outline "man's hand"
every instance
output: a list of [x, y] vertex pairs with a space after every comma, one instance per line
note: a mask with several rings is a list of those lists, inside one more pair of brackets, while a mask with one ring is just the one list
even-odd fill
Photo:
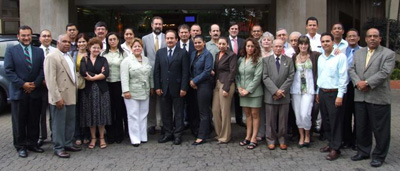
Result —
[[284, 91], [285, 92], [284, 90], [278, 89], [276, 93], [275, 92], [275, 96], [279, 97], [280, 98], [285, 97]]
[[334, 51], [334, 55], [337, 55], [342, 51], [338, 48], [336, 48]]
[[319, 100], [319, 95], [317, 94], [315, 98], [317, 104], [318, 102], [318, 105], [320, 101]]
[[214, 70], [211, 70], [211, 76], [214, 76], [215, 74]]
[[368, 86], [366, 81], [360, 81], [356, 83], [357, 89], [361, 91], [368, 91]]
[[61, 101], [60, 99], [57, 103], [56, 101], [56, 106], [60, 111], [64, 106], [64, 102], [62, 98]]
[[182, 90], [180, 92], [180, 97], [184, 97], [186, 95], [186, 91]]
[[342, 106], [342, 104], [343, 98], [337, 97], [335, 101], [335, 106], [338, 107]]
[[[197, 86], [196, 85], [193, 81], [192, 79], [190, 82], [190, 86], [194, 89], [197, 89]], [[196, 88], [195, 88], [195, 87], [196, 87]]]
[[131, 95], [129, 91], [128, 92], [124, 92], [124, 94], [123, 94], [125, 99], [130, 99], [131, 97]]
[[156, 92], [157, 95], [160, 96], [163, 94], [163, 93], [161, 89], [157, 89]]
[[35, 88], [35, 84], [32, 82], [25, 82], [23, 85], [24, 92], [28, 94], [32, 92]]

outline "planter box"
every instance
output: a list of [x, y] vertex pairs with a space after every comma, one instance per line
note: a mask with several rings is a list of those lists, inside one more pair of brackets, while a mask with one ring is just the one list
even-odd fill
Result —
[[400, 89], [400, 80], [391, 80], [390, 83], [391, 89]]

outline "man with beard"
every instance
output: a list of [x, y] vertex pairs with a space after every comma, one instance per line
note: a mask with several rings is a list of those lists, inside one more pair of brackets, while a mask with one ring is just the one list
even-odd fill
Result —
[[97, 38], [98, 37], [101, 41], [102, 39], [103, 47], [102, 45], [103, 49], [104, 51], [107, 47], [106, 39], [105, 39], [108, 32], [106, 23], [102, 21], [100, 21], [95, 24], [94, 32]]
[[[158, 16], [154, 16], [152, 19], [151, 25], [153, 32], [147, 35], [143, 36], [142, 40], [143, 42], [143, 48], [144, 56], [148, 57], [150, 64], [152, 67], [153, 73], [154, 69], [154, 66], [156, 58], [156, 52], [160, 49], [166, 47], [165, 39], [165, 35], [162, 31], [163, 25], [163, 20], [162, 18]], [[159, 103], [157, 106], [157, 103], [158, 99], [156, 95], [151, 95], [150, 98], [150, 103], [149, 108], [150, 106], [148, 117], [148, 133], [151, 134], [155, 134], [156, 130], [157, 122], [157, 115], [159, 119], [160, 118], [161, 118], [157, 109], [159, 109]]]
[[34, 152], [42, 153], [45, 151], [39, 147], [38, 148], [37, 142], [39, 138], [39, 121], [42, 105], [42, 97], [43, 93], [42, 89], [42, 85], [44, 78], [43, 68], [44, 54], [41, 49], [31, 45], [32, 37], [32, 29], [28, 26], [23, 26], [19, 27], [17, 36], [20, 43], [7, 49], [5, 54], [4, 65], [7, 78], [10, 82], [9, 88], [11, 105], [13, 136], [14, 146], [18, 152], [19, 157], [24, 158], [28, 156], [27, 149]]
[[211, 37], [211, 39], [210, 41], [206, 43], [206, 47], [208, 51], [212, 54], [213, 58], [213, 61], [215, 61], [215, 57], [217, 53], [218, 51], [219, 53], [218, 45], [217, 47], [218, 40], [220, 36], [221, 32], [220, 30], [220, 26], [217, 24], [213, 24], [210, 26], [210, 30], [209, 33]]

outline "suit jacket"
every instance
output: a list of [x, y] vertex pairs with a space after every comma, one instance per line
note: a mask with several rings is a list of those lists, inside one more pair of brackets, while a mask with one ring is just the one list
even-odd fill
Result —
[[[67, 105], [76, 105], [76, 91], [77, 87], [76, 82], [77, 77], [76, 76], [76, 72], [71, 72], [70, 68], [65, 58], [60, 50], [56, 49], [53, 52], [49, 53], [45, 60], [44, 66], [45, 70], [45, 75], [46, 83], [48, 90], [48, 99], [50, 104], [55, 105], [59, 100], [63, 99], [66, 106]], [[72, 63], [73, 61], [72, 57], [71, 59]], [[75, 67], [75, 62], [74, 65]], [[75, 77], [75, 82], [74, 80]]]
[[[239, 49], [238, 52], [237, 56], [240, 56], [241, 50], [244, 49], [244, 42], [245, 40], [241, 38], [237, 37], [235, 38], [237, 38], [238, 48]], [[231, 45], [231, 41], [229, 35], [228, 38], [229, 42], [228, 40], [229, 48], [233, 53], [233, 46]]]
[[261, 81], [262, 79], [263, 69], [263, 65], [262, 60], [263, 59], [259, 58], [257, 63], [253, 63], [252, 59], [245, 64], [245, 57], [240, 57], [238, 61], [238, 72], [236, 78], [236, 86], [244, 89], [250, 92], [249, 93], [246, 97], [259, 97], [263, 95], [263, 90]]
[[[142, 37], [143, 44], [143, 48], [144, 56], [148, 57], [150, 62], [150, 65], [154, 68], [155, 61], [156, 57], [155, 45], [153, 33], [151, 33]], [[161, 35], [159, 41], [161, 41], [161, 47], [158, 48], [160, 49], [166, 47], [165, 36], [165, 34], [164, 33], [160, 33]]]
[[216, 55], [215, 60], [215, 64], [214, 68], [215, 72], [215, 79], [220, 81], [223, 85], [222, 89], [227, 92], [229, 92], [231, 84], [234, 83], [235, 78], [237, 73], [237, 57], [235, 53], [229, 50], [227, 50], [221, 58], [220, 60], [219, 57], [219, 51]]
[[197, 51], [193, 51], [191, 54], [190, 59], [190, 80], [194, 80], [193, 81], [197, 86], [203, 83], [207, 83], [210, 81], [213, 62], [213, 57], [209, 51], [205, 48], [204, 48], [203, 52], [199, 55], [197, 61], [194, 63], [197, 53]]
[[[189, 49], [188, 55], [189, 53], [189, 55], [192, 54], [193, 51], [196, 51], [196, 49], [195, 49], [193, 41], [190, 39], [189, 40], [189, 45], [188, 43]], [[181, 48], [180, 45], [180, 41], [177, 41], [179, 42], [175, 45], [180, 48]]]
[[[82, 77], [86, 77], [87, 76], [86, 72], [87, 72], [92, 76], [102, 73], [106, 78], [102, 80], [90, 81], [86, 80], [85, 83], [85, 87], [84, 89], [86, 93], [90, 93], [89, 92], [93, 83], [97, 83], [98, 86], [101, 92], [103, 93], [108, 91], [108, 86], [106, 80], [106, 79], [109, 75], [109, 67], [108, 62], [106, 58], [99, 55], [96, 59], [95, 63], [93, 64], [90, 59], [90, 55], [89, 53], [87, 60], [82, 59], [81, 61], [80, 68], [80, 73]], [[102, 67], [104, 67], [105, 72], [102, 72]]]
[[167, 51], [167, 47], [159, 49], [156, 54], [156, 59], [154, 67], [154, 87], [157, 91], [157, 89], [162, 89], [164, 96], [168, 93], [173, 97], [180, 97], [180, 90], [188, 91], [189, 82], [189, 58], [187, 53], [185, 50], [175, 47], [172, 57], [172, 59], [168, 60]]
[[369, 85], [369, 90], [365, 92], [360, 91], [356, 87], [354, 97], [354, 101], [360, 102], [364, 102], [375, 104], [384, 105], [391, 104], [390, 83], [390, 76], [394, 69], [395, 63], [395, 53], [391, 50], [385, 47], [379, 46], [375, 50], [369, 61], [369, 63], [366, 68], [365, 65], [368, 48], [364, 48], [357, 50], [354, 54], [353, 63], [349, 69], [349, 73], [350, 77], [353, 82], [353, 85], [355, 85], [360, 81], [366, 80]]
[[[280, 69], [278, 74], [276, 64], [276, 60], [274, 55], [263, 58], [263, 82], [265, 86], [264, 89], [264, 102], [268, 104], [286, 104], [290, 103], [290, 88], [293, 81], [294, 75], [295, 74], [294, 69], [293, 60], [285, 55], [281, 55], [280, 64]], [[284, 90], [285, 92], [285, 97], [277, 100], [273, 100], [273, 96], [279, 89]]]
[[31, 71], [29, 71], [25, 60], [25, 56], [22, 48], [20, 44], [7, 48], [5, 55], [4, 63], [5, 71], [7, 78], [10, 82], [9, 88], [9, 92], [10, 100], [22, 100], [24, 93], [23, 88], [22, 88], [25, 82], [34, 82], [36, 88], [31, 93], [32, 98], [38, 98], [42, 97], [43, 93], [43, 88], [42, 83], [44, 79], [43, 66], [44, 59], [44, 55], [43, 50], [37, 47], [31, 46], [32, 52], [32, 66]]

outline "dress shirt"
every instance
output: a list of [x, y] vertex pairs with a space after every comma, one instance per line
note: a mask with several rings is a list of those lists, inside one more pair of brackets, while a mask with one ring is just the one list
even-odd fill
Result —
[[109, 68], [109, 75], [106, 79], [107, 82], [116, 82], [121, 81], [120, 76], [120, 65], [122, 61], [125, 57], [124, 55], [125, 53], [121, 52], [124, 54], [119, 53], [119, 50], [115, 51], [117, 52], [113, 52], [109, 51], [109, 52], [105, 54], [103, 52], [102, 56], [106, 58], [108, 62]]
[[180, 47], [183, 49], [184, 48], [183, 44], [186, 44], [185, 49], [188, 53], [189, 51], [189, 43], [190, 41], [189, 40], [185, 43], [180, 40], [179, 43], [180, 43]]
[[213, 58], [213, 64], [215, 61], [216, 55], [219, 51], [217, 44], [215, 44], [211, 39], [210, 41], [206, 43], [206, 47], [208, 51], [212, 54]]
[[122, 45], [121, 43], [121, 48], [128, 54], [132, 54], [133, 53], [130, 47], [128, 47], [128, 46], [125, 41]]
[[347, 57], [347, 60], [348, 68], [352, 67], [351, 66], [353, 61], [353, 57], [355, 52], [356, 51], [361, 48], [360, 47], [358, 44], [357, 46], [356, 46], [353, 48], [352, 49], [349, 45], [346, 49], [346, 53], [345, 53]]
[[316, 51], [321, 53], [323, 52], [321, 44], [321, 39], [320, 41], [321, 35], [317, 33], [316, 34], [314, 37], [311, 37], [307, 32], [306, 36], [310, 39], [311, 50], [314, 51]]
[[[235, 46], [234, 43], [235, 45], [236, 43], [237, 49], [238, 47], [237, 52], [240, 53], [239, 50], [240, 48], [238, 44], [238, 37], [237, 36], [234, 38], [231, 36], [229, 36], [229, 38], [230, 42], [233, 47], [231, 47], [232, 51], [235, 52], [234, 50]], [[232, 39], [236, 39], [236, 42], [232, 41], [234, 40]]]
[[277, 57], [279, 57], [279, 62], [281, 65], [282, 55], [278, 56], [277, 56], [274, 54], [274, 58], [276, 62]]
[[332, 51], [332, 53], [327, 57], [323, 52], [318, 59], [318, 75], [317, 84], [318, 88], [317, 92], [319, 92], [319, 88], [330, 89], [338, 89], [338, 92], [337, 97], [338, 97], [342, 98], [347, 89], [348, 76], [347, 67], [347, 57], [342, 53], [337, 54], [339, 55], [334, 55], [334, 51]]
[[345, 53], [344, 54], [346, 53], [346, 49], [348, 46], [348, 42], [343, 39], [342, 38], [340, 42], [339, 43], [339, 44], [334, 43], [334, 49], [335, 51], [338, 47], [340, 49], [341, 53]]
[[67, 53], [63, 53], [63, 55], [68, 64], [68, 66], [69, 66], [72, 77], [72, 80], [75, 84], [75, 71], [74, 64], [72, 58], [69, 54], [68, 51]]
[[106, 39], [105, 37], [102, 41], [103, 47], [102, 49], [103, 51], [106, 50], [107, 46]]
[[[47, 57], [46, 51], [46, 47], [42, 45], [40, 47], [43, 51], [44, 52], [44, 56]], [[55, 48], [50, 45], [49, 45], [48, 49], [49, 47], [49, 54], [55, 50], [57, 48]]]
[[[177, 47], [175, 46], [172, 48], [167, 47], [167, 57], [169, 54], [169, 50], [172, 50], [171, 54], [171, 58], [173, 56], [175, 48]], [[170, 60], [170, 62], [171, 62], [171, 61]]]
[[[286, 54], [288, 50], [292, 48], [290, 44], [287, 42], [284, 43], [284, 48], [283, 46], [285, 53]], [[290, 55], [290, 57], [291, 57], [291, 56]]]
[[25, 53], [25, 47], [29, 48], [28, 49], [29, 54], [31, 62], [33, 65], [32, 54], [32, 50], [31, 45], [25, 46], [20, 43], [21, 48], [22, 46], [23, 53]]
[[161, 33], [159, 34], [158, 35], [153, 32], [152, 31], [153, 37], [153, 41], [155, 44], [156, 40], [156, 36], [158, 39], [158, 43], [159, 45], [158, 46], [160, 50], [162, 47], [162, 43], [161, 42], [163, 41], [161, 37]]
[[286, 50], [285, 48], [285, 55], [291, 58], [293, 57], [293, 54], [294, 56], [296, 52], [295, 52], [294, 48], [290, 47], [292, 48], [290, 48]]

